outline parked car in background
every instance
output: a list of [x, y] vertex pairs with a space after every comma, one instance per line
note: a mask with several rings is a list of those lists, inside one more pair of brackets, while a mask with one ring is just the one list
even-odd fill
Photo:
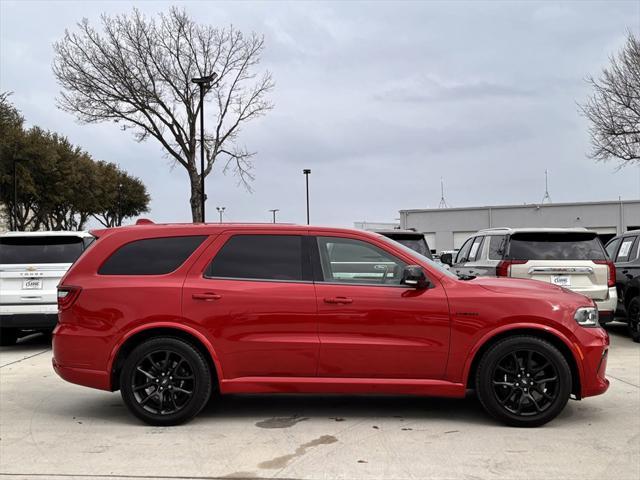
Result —
[[544, 424], [559, 414], [571, 396], [578, 399], [606, 392], [609, 383], [605, 376], [609, 337], [598, 325], [598, 313], [591, 299], [543, 282], [486, 278], [464, 281], [403, 244], [373, 233], [355, 230], [292, 225], [188, 224], [183, 225], [141, 225], [94, 231], [97, 241], [70, 269], [58, 286], [59, 322], [53, 334], [53, 367], [61, 377], [71, 382], [108, 391], [120, 390], [129, 411], [151, 425], [170, 425], [185, 422], [200, 412], [213, 393], [282, 393], [407, 394], [463, 398], [468, 388], [474, 388], [486, 411], [508, 425], [532, 427]]
[[535, 279], [573, 290], [594, 300], [598, 306], [601, 325], [613, 320], [617, 304], [617, 295], [615, 286], [616, 270], [595, 232], [582, 228], [494, 228], [480, 231], [468, 239], [460, 249], [455, 259], [444, 259], [452, 262], [452, 271], [457, 274], [468, 276], [491, 276]]
[[22, 332], [29, 330], [52, 331], [57, 322], [57, 286], [62, 276], [94, 239], [88, 232], [43, 231], [45, 232], [10, 232], [0, 235], [0, 345], [13, 345]]
[[640, 230], [633, 230], [611, 239], [606, 245], [606, 250], [610, 258], [614, 261], [616, 269], [616, 286], [618, 298], [618, 309], [617, 314], [627, 319], [630, 333], [634, 341], [640, 342]]
[[378, 230], [374, 232], [396, 241], [426, 257], [433, 260], [432, 253], [424, 235], [424, 234], [411, 230], [392, 229], [390, 230]]

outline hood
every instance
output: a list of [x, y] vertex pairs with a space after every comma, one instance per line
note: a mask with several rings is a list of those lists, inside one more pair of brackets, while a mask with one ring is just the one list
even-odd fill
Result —
[[[562, 287], [554, 285], [538, 280], [510, 278], [480, 277], [470, 281], [474, 284], [492, 292], [513, 295], [536, 295], [563, 294], [572, 296], [575, 300], [588, 298], [580, 294]], [[589, 298], [587, 303], [593, 302]]]

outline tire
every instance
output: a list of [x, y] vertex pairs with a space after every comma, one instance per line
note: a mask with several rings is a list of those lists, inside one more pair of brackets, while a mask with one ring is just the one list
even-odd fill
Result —
[[17, 341], [18, 337], [18, 330], [11, 328], [0, 328], [0, 346], [8, 346], [15, 345]]
[[476, 373], [476, 387], [477, 395], [482, 405], [488, 413], [498, 420], [508, 425], [518, 427], [535, 427], [543, 425], [557, 416], [564, 408], [569, 398], [572, 384], [571, 370], [563, 354], [549, 342], [536, 337], [523, 335], [510, 337], [499, 341], [483, 354]]
[[146, 341], [135, 348], [126, 359], [120, 375], [120, 387], [123, 400], [132, 413], [147, 424], [159, 426], [177, 425], [188, 421], [200, 412], [208, 402], [212, 392], [212, 377], [209, 365], [201, 353], [189, 342], [173, 337], [157, 337]]
[[628, 330], [631, 337], [634, 342], [640, 342], [640, 296], [635, 296], [637, 297], [632, 298], [627, 307], [627, 312]]

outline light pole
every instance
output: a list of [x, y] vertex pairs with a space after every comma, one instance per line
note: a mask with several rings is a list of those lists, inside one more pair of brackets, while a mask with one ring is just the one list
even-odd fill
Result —
[[224, 207], [216, 207], [217, 212], [218, 210], [219, 216], [219, 223], [222, 223], [222, 219], [224, 211], [225, 211], [226, 207], [222, 206]]
[[205, 202], [206, 198], [205, 193], [205, 184], [204, 139], [204, 94], [213, 86], [213, 82], [217, 76], [217, 72], [214, 72], [210, 75], [197, 78], [192, 78], [192, 82], [199, 86], [200, 94], [200, 145], [201, 163], [200, 168], [201, 186], [201, 208], [202, 216], [201, 221], [205, 223]]
[[18, 206], [17, 199], [18, 201], [17, 184], [17, 158], [14, 152], [13, 163], [13, 184], [14, 182], [13, 189], [14, 189], [13, 196], [14, 196], [13, 203], [12, 215], [13, 219], [13, 230], [18, 230]]
[[307, 225], [311, 224], [310, 223], [309, 204], [309, 175], [312, 171], [309, 169], [305, 169], [304, 168], [303, 173], [305, 175], [306, 181], [306, 207], [307, 221]]
[[275, 225], [276, 221], [276, 213], [280, 210], [278, 209], [269, 209], [271, 210], [267, 210], [272, 213], [273, 218], [273, 222]]

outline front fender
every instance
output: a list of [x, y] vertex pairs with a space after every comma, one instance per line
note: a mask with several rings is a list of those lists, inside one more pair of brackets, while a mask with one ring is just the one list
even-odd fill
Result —
[[552, 335], [563, 343], [571, 353], [578, 370], [581, 384], [584, 377], [582, 361], [584, 357], [576, 343], [572, 341], [569, 337], [557, 329], [547, 325], [542, 325], [538, 323], [526, 322], [519, 322], [501, 325], [484, 334], [472, 347], [465, 363], [463, 373], [463, 381], [465, 385], [468, 383], [471, 368], [479, 351], [486, 345], [498, 337], [502, 337], [506, 334], [511, 333], [515, 334], [522, 333], [531, 333], [537, 331], [546, 335]]

